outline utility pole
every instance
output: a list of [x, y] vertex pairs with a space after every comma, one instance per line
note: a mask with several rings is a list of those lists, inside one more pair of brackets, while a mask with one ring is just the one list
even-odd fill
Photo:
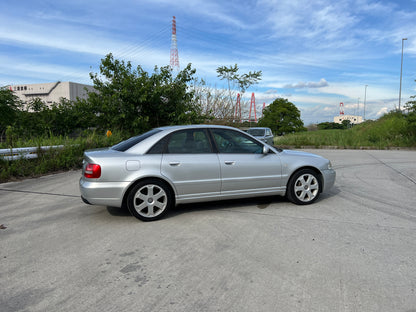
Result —
[[363, 119], [365, 122], [365, 113], [366, 99], [366, 93], [368, 85], [365, 85], [365, 91], [364, 102], [364, 106]]
[[407, 40], [407, 38], [402, 38], [402, 44], [401, 61], [401, 66], [400, 77], [400, 81], [399, 98], [399, 111], [401, 111], [401, 96], [402, 82], [402, 78], [403, 62], [403, 52], [404, 40]]

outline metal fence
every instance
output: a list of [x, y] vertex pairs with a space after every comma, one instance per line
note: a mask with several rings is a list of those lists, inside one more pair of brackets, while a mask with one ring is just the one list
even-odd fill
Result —
[[0, 149], [0, 159], [9, 160], [14, 160], [23, 158], [28, 159], [30, 159], [37, 158], [39, 149], [42, 151], [46, 151], [50, 149], [59, 149], [64, 147], [64, 145], [57, 145], [53, 146], [48, 146], [34, 147], [14, 148], [4, 149]]

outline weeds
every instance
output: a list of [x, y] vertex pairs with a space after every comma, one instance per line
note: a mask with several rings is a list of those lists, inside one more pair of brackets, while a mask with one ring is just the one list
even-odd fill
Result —
[[[78, 138], [74, 139], [67, 137], [57, 137], [51, 136], [48, 138], [36, 138], [25, 141], [16, 140], [14, 145], [21, 144], [19, 147], [34, 147], [58, 145], [65, 145], [62, 149], [37, 150], [38, 157], [33, 159], [20, 158], [20, 159], [11, 161], [0, 159], [0, 183], [16, 179], [27, 177], [34, 177], [53, 172], [77, 169], [81, 168], [82, 164], [83, 152], [88, 149], [92, 149], [97, 148], [111, 146], [122, 140], [122, 136], [116, 134], [109, 137], [105, 135], [98, 134], [94, 131], [91, 131]], [[0, 148], [9, 148], [4, 146]]]
[[[24, 140], [19, 138], [10, 127], [6, 134], [8, 139], [0, 144], [0, 148], [23, 147], [34, 147], [58, 145], [64, 145], [63, 149], [52, 149], [44, 151], [38, 150], [38, 158], [32, 159], [22, 159], [11, 161], [0, 159], [0, 183], [26, 177], [34, 177], [48, 173], [66, 170], [79, 169], [82, 165], [83, 151], [90, 149], [111, 146], [126, 138], [116, 130], [112, 134], [100, 133], [93, 130], [84, 131], [78, 134], [77, 138], [72, 138], [68, 136], [55, 136], [50, 133], [44, 137], [35, 137]], [[400, 147], [416, 147], [416, 122], [411, 123], [413, 128], [409, 128], [409, 119], [415, 115], [404, 116], [393, 112], [375, 121], [369, 121], [345, 130], [338, 129], [303, 132], [275, 137], [274, 144], [278, 146], [299, 148], [304, 147], [322, 148], [329, 147], [344, 149], [358, 149], [362, 148], [381, 149], [386, 149]]]
[[304, 146], [320, 148], [325, 147], [330, 147], [346, 149], [358, 149], [362, 148], [385, 149], [400, 147], [416, 147], [416, 137], [407, 131], [407, 127], [406, 120], [398, 116], [392, 115], [385, 118], [381, 118], [376, 121], [369, 121], [345, 130], [322, 130], [305, 132], [287, 135], [282, 137], [276, 137], [274, 143], [278, 146], [292, 146], [298, 148]]

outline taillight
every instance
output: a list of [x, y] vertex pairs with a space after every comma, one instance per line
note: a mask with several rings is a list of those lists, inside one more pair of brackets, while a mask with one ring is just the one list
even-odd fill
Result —
[[101, 175], [101, 169], [100, 165], [87, 163], [84, 173], [84, 177], [89, 178], [99, 178]]

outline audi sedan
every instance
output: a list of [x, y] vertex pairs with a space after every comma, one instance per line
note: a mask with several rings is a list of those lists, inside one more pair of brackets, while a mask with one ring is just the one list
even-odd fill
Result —
[[232, 127], [208, 125], [190, 125], [157, 128], [105, 149], [84, 151], [82, 176], [79, 183], [82, 200], [88, 204], [121, 207], [127, 207], [131, 214], [140, 220], [147, 221], [157, 220], [166, 215], [171, 207], [178, 204], [262, 196], [278, 195], [285, 196], [292, 202], [299, 205], [310, 204], [316, 201], [321, 193], [330, 189], [334, 184], [336, 175], [329, 160], [314, 154], [303, 152], [277, 149], [244, 132]]
[[249, 129], [246, 132], [253, 136], [262, 141], [270, 145], [273, 145], [274, 143], [273, 141], [274, 137], [270, 128], [262, 127], [253, 127]]

